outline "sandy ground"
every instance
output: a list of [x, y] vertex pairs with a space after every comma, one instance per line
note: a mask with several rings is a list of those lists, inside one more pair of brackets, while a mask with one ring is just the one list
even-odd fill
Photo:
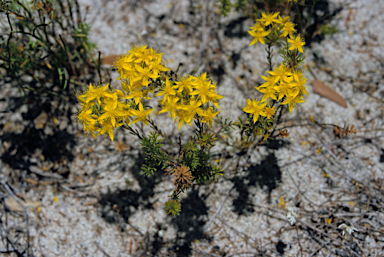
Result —
[[[70, 149], [74, 159], [64, 165], [70, 171], [66, 179], [58, 178], [57, 182], [20, 188], [18, 192], [32, 208], [26, 208], [26, 213], [14, 211], [7, 222], [8, 230], [26, 235], [25, 230], [17, 232], [18, 227], [28, 226], [31, 256], [299, 256], [384, 256], [384, 222], [383, 195], [384, 163], [383, 116], [384, 33], [382, 25], [384, 21], [384, 1], [376, 0], [334, 1], [329, 5], [332, 11], [343, 3], [344, 9], [337, 14], [331, 22], [339, 31], [318, 43], [314, 42], [306, 50], [306, 62], [312, 73], [306, 69], [308, 98], [291, 114], [284, 115], [282, 125], [289, 126], [289, 137], [258, 148], [243, 155], [232, 155], [230, 159], [220, 159], [219, 163], [224, 167], [225, 175], [216, 182], [205, 185], [196, 185], [182, 196], [182, 214], [176, 218], [168, 217], [164, 211], [164, 205], [173, 189], [172, 179], [160, 173], [150, 178], [140, 175], [140, 167], [143, 161], [138, 140], [126, 132], [115, 133], [115, 143], [104, 137], [93, 138], [77, 132], [81, 128], [71, 124], [74, 143]], [[180, 76], [192, 71], [207, 71], [212, 80], [217, 83], [218, 93], [226, 97], [220, 102], [223, 117], [237, 119], [248, 97], [257, 97], [255, 87], [267, 69], [266, 54], [262, 45], [248, 46], [250, 38], [245, 31], [254, 23], [251, 19], [240, 21], [241, 14], [233, 13], [225, 18], [218, 16], [215, 1], [132, 1], [80, 0], [80, 4], [87, 12], [86, 21], [92, 25], [91, 40], [96, 42], [103, 56], [126, 53], [133, 44], [146, 44], [163, 52], [168, 67], [176, 69], [181, 61]], [[314, 92], [310, 82], [316, 78], [335, 90], [346, 99], [349, 107], [345, 108]], [[343, 126], [347, 124], [354, 125], [358, 132], [354, 137], [339, 138], [334, 135], [332, 127], [318, 126], [317, 123]], [[178, 133], [168, 117], [162, 116], [155, 119], [167, 134]], [[0, 175], [4, 185], [13, 168], [1, 161]], [[343, 236], [338, 226], [344, 223], [359, 230], [351, 236]], [[286, 216], [288, 207], [293, 207], [298, 216], [296, 224], [292, 226]], [[6, 84], [1, 90], [2, 97], [18, 93]], [[11, 122], [21, 122], [23, 109], [7, 119]], [[3, 201], [17, 208], [5, 189], [1, 195]], [[231, 150], [219, 145], [213, 151], [220, 153]], [[3, 230], [0, 249], [7, 249]], [[36, 161], [36, 168], [41, 170], [45, 163]], [[6, 109], [7, 102], [1, 102], [0, 108]], [[183, 134], [188, 135], [192, 129], [183, 129]], [[115, 73], [112, 85], [118, 87]], [[23, 236], [19, 243], [24, 245], [27, 237]]]

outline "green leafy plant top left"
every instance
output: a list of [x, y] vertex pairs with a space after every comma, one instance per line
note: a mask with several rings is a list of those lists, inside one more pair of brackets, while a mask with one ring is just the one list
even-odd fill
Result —
[[[60, 1], [56, 0], [22, 1], [18, 0], [0, 1], [0, 12], [2, 31], [0, 42], [0, 71], [8, 81], [12, 81], [24, 92], [31, 90], [39, 94], [46, 93], [52, 93], [59, 96], [58, 90], [64, 91], [70, 84], [85, 85], [89, 82], [93, 81], [92, 77], [98, 76], [101, 81], [100, 66], [91, 54], [96, 45], [89, 41], [89, 26], [82, 21], [78, 0]], [[25, 80], [26, 76], [31, 79]]]

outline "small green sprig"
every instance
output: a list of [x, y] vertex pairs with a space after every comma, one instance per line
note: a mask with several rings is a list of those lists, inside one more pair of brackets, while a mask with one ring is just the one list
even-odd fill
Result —
[[143, 136], [141, 140], [142, 149], [144, 150], [145, 156], [145, 164], [143, 164], [142, 168], [142, 172], [145, 176], [149, 177], [154, 174], [155, 170], [156, 172], [156, 167], [162, 165], [163, 163], [163, 168], [165, 168], [169, 162], [169, 158], [168, 155], [160, 148], [164, 145], [160, 142], [164, 141], [158, 137], [161, 136], [155, 132], [151, 132], [153, 133], [150, 133], [149, 137]]
[[[5, 71], [6, 76], [10, 77], [24, 94], [26, 97], [28, 89], [32, 94], [28, 96], [39, 96], [45, 94], [50, 94], [59, 97], [65, 96], [69, 84], [76, 85], [86, 85], [80, 81], [85, 79], [87, 74], [94, 71], [101, 77], [100, 64], [94, 60], [93, 63], [89, 62], [89, 57], [93, 58], [92, 52], [97, 46], [89, 40], [89, 26], [81, 20], [78, 0], [71, 0], [64, 6], [61, 1], [56, 0], [44, 1], [30, 1], [13, 0], [9, 1], [0, 1], [0, 13], [4, 16], [9, 28], [3, 33], [4, 37], [0, 43], [0, 69]], [[33, 81], [25, 87], [25, 82], [21, 79], [24, 75], [31, 77]], [[61, 94], [56, 93], [53, 87], [59, 85], [62, 90]], [[78, 19], [73, 19], [74, 13]]]
[[171, 215], [175, 216], [179, 215], [179, 214], [181, 210], [181, 205], [179, 201], [177, 200], [170, 200], [165, 203], [165, 210], [167, 214], [167, 215]]
[[232, 4], [230, 0], [218, 0], [219, 4], [219, 8], [221, 15], [226, 16], [228, 16], [232, 8]]

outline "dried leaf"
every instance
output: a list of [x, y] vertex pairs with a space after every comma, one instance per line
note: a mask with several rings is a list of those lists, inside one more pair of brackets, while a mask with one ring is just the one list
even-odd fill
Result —
[[289, 135], [289, 133], [287, 129], [283, 129], [285, 130], [279, 131], [279, 135], [276, 136], [278, 137], [282, 137], [282, 138], [290, 136]]
[[116, 59], [120, 57], [120, 55], [108, 55], [110, 56], [101, 57], [100, 60], [101, 64], [109, 65], [113, 65], [116, 60]]
[[37, 181], [30, 179], [26, 178], [25, 181], [30, 183], [34, 185], [38, 185], [39, 183]]
[[[5, 200], [6, 207], [7, 206], [11, 211], [22, 212], [23, 210], [23, 209], [17, 201], [11, 196]], [[42, 205], [42, 202], [40, 201], [35, 201], [31, 199], [27, 198], [24, 198], [24, 200], [20, 198], [17, 199], [22, 203], [25, 208], [36, 208]]]
[[46, 177], [58, 179], [62, 179], [64, 178], [60, 175], [55, 173], [49, 172], [45, 172], [40, 168], [36, 166], [30, 166], [29, 170], [32, 172], [41, 176]]
[[115, 144], [115, 148], [117, 149], [119, 153], [125, 151], [127, 149], [128, 145], [123, 142], [116, 142]]
[[336, 126], [334, 126], [334, 132], [333, 130], [334, 135], [340, 138], [342, 138], [344, 136], [349, 136], [349, 135], [357, 133], [357, 131], [354, 127], [354, 125], [351, 126], [351, 129], [348, 124], [346, 128], [344, 125], [344, 128], [339, 128]]
[[316, 79], [311, 82], [312, 83], [314, 92], [329, 99], [346, 108], [348, 107], [346, 100], [334, 90], [329, 87], [320, 81]]

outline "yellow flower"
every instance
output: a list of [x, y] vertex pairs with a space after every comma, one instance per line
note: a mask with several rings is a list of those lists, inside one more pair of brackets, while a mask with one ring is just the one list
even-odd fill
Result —
[[290, 16], [286, 16], [285, 18], [279, 17], [279, 19], [278, 19], [280, 24], [283, 25], [287, 22], [289, 21]]
[[175, 121], [176, 117], [176, 111], [181, 108], [180, 104], [176, 103], [180, 100], [176, 97], [172, 97], [174, 98], [169, 98], [168, 101], [163, 101], [164, 107], [163, 105], [163, 109], [158, 113], [160, 114], [166, 112], [171, 112], [172, 117]]
[[171, 83], [168, 78], [169, 77], [166, 77], [166, 81], [165, 86], [160, 93], [159, 93], [155, 96], [160, 96], [165, 95], [164, 97], [164, 101], [167, 101], [173, 97], [177, 96], [176, 95], [176, 92], [173, 85], [173, 82]]
[[263, 26], [260, 22], [256, 22], [254, 26], [250, 27], [251, 31], [264, 31], [265, 27], [266, 26]]
[[186, 122], [188, 114], [188, 112], [182, 109], [178, 110], [177, 111], [177, 116], [179, 120], [178, 127], [179, 131], [180, 129], [184, 123], [185, 122]]
[[77, 119], [79, 123], [80, 121], [84, 123], [85, 122], [95, 122], [98, 120], [93, 119], [91, 115], [92, 115], [92, 109], [88, 107], [90, 106], [84, 106], [83, 104], [83, 108], [77, 112], [78, 113], [74, 115]]
[[202, 110], [199, 108], [202, 104], [202, 101], [196, 101], [196, 99], [195, 98], [191, 98], [189, 102], [189, 105], [186, 105], [182, 108], [187, 112], [187, 116], [185, 120], [188, 123], [190, 123], [193, 118], [194, 118], [195, 114], [199, 114], [200, 115], [202, 114]]
[[157, 76], [160, 72], [164, 71], [166, 71], [170, 70], [160, 63], [162, 62], [161, 57], [156, 60], [155, 60], [150, 63], [150, 67], [152, 70], [153, 74], [157, 74]]
[[[286, 68], [282, 62], [278, 69], [275, 68], [274, 71], [268, 71], [268, 73], [272, 75], [270, 79], [270, 81], [273, 81], [273, 84], [279, 82], [277, 81], [284, 82], [289, 82], [292, 80], [289, 76], [293, 75], [292, 74], [287, 66]], [[273, 76], [273, 80], [272, 78]]]
[[291, 39], [293, 37], [292, 34], [297, 31], [296, 30], [294, 27], [295, 25], [289, 21], [285, 23], [283, 28], [282, 29], [283, 33], [282, 35], [283, 37], [287, 37], [289, 35]]
[[289, 49], [289, 50], [293, 50], [298, 49], [299, 52], [304, 53], [302, 48], [305, 44], [305, 42], [300, 36], [300, 34], [298, 34], [298, 36], [294, 39], [292, 39], [288, 38], [287, 40], [291, 45]]
[[96, 118], [95, 121], [90, 122], [86, 121], [83, 122], [84, 130], [87, 133], [91, 132], [92, 136], [95, 137], [96, 137], [95, 131], [96, 132], [100, 131], [100, 128], [96, 127]]
[[195, 90], [189, 94], [192, 95], [199, 95], [200, 98], [202, 102], [202, 104], [204, 104], [208, 101], [207, 96], [211, 94], [211, 90], [212, 86], [210, 83], [211, 82], [202, 82], [204, 83], [199, 83], [195, 85]]
[[220, 113], [220, 111], [218, 112], [212, 112], [213, 108], [211, 107], [210, 107], [200, 115], [204, 116], [203, 117], [203, 118], [202, 122], [206, 123], [207, 122], [209, 123], [210, 127], [212, 127], [212, 123], [214, 116], [215, 116], [219, 113]]
[[155, 79], [159, 77], [159, 75], [157, 74], [153, 74], [151, 71], [150, 67], [146, 67], [142, 68], [141, 66], [136, 64], [135, 67], [138, 72], [138, 73], [134, 79], [135, 83], [136, 81], [140, 81], [142, 82], [142, 86], [146, 86], [149, 84], [149, 80], [150, 78]]
[[295, 87], [297, 91], [298, 94], [300, 91], [304, 94], [308, 95], [308, 92], [306, 91], [305, 84], [307, 80], [303, 75], [301, 72], [295, 72], [294, 71], [293, 76], [296, 82], [290, 83], [291, 87]]
[[219, 105], [217, 100], [221, 99], [222, 97], [223, 99], [223, 96], [216, 94], [212, 89], [207, 96], [207, 100], [213, 103], [214, 106], [218, 109], [219, 109]]
[[277, 92], [275, 88], [273, 87], [263, 87], [265, 88], [261, 87], [262, 88], [258, 87], [260, 88], [255, 88], [262, 93], [264, 93], [264, 95], [261, 101], [262, 102], [266, 101], [270, 98], [275, 99], [273, 100], [277, 100], [276, 93]]
[[118, 79], [120, 79], [127, 76], [125, 73], [131, 69], [131, 65], [129, 65], [133, 62], [133, 58], [131, 56], [127, 55], [123, 56], [121, 56], [116, 59], [114, 65], [114, 66], [121, 77]]
[[150, 49], [144, 49], [144, 50], [136, 52], [135, 54], [136, 60], [133, 62], [138, 63], [140, 63], [144, 62], [146, 65], [150, 65], [154, 56], [152, 54]]
[[100, 129], [99, 134], [101, 135], [107, 132], [110, 137], [112, 142], [113, 142], [114, 138], [113, 130], [118, 127], [122, 125], [122, 123], [118, 124], [117, 123], [114, 127], [112, 124], [110, 120], [103, 120], [105, 121], [100, 121], [100, 124], [102, 128]]
[[279, 96], [277, 100], [281, 100], [284, 96], [286, 96], [290, 95], [292, 97], [297, 96], [293, 94], [292, 89], [290, 85], [291, 84], [286, 83], [282, 83], [280, 82], [279, 86], [275, 86], [275, 89], [279, 92]]
[[147, 45], [134, 45], [130, 51], [128, 51], [132, 57], [140, 56], [142, 52], [146, 51]]
[[261, 75], [261, 76], [265, 81], [266, 79], [266, 82], [260, 85], [259, 88], [263, 87], [267, 87], [272, 86], [275, 84], [275, 77], [273, 76], [265, 76]]
[[265, 31], [260, 30], [256, 31], [248, 31], [248, 32], [253, 38], [253, 39], [249, 45], [250, 46], [258, 42], [259, 41], [263, 44], [265, 44], [264, 37], [265, 37], [271, 32], [269, 31]]
[[103, 106], [103, 114], [99, 116], [98, 120], [110, 120], [111, 123], [114, 128], [116, 125], [116, 120], [120, 117], [127, 115], [127, 113], [122, 111], [121, 110], [116, 107], [118, 107], [117, 94], [115, 94], [113, 98], [113, 100], [105, 102], [105, 103]]
[[257, 102], [253, 99], [247, 99], [247, 107], [246, 105], [243, 109], [243, 111], [251, 114], [253, 115], [254, 124], [257, 121], [259, 116], [267, 116], [267, 115], [263, 110], [267, 104], [268, 103], [261, 104], [261, 102]]
[[147, 116], [155, 109], [149, 109], [145, 111], [144, 110], [143, 106], [140, 103], [139, 105], [139, 110], [131, 110], [131, 113], [136, 117], [132, 122], [132, 124], [136, 122], [140, 121], [144, 122], [144, 124], [148, 125], [148, 120]]
[[135, 102], [135, 104], [137, 104], [141, 103], [141, 99], [151, 99], [151, 98], [147, 96], [147, 92], [145, 91], [140, 90], [142, 89], [137, 89], [133, 91], [130, 94], [125, 97], [125, 99], [131, 99], [133, 98]]
[[271, 119], [272, 117], [275, 113], [275, 106], [271, 107], [273, 108], [267, 107], [265, 107], [265, 112], [267, 115], [267, 119]]
[[262, 18], [261, 18], [257, 20], [261, 22], [265, 25], [263, 26], [267, 26], [273, 23], [280, 23], [280, 21], [277, 17], [279, 14], [279, 12], [275, 12], [277, 13], [265, 14], [267, 13], [262, 13]]
[[292, 97], [289, 95], [287, 95], [287, 98], [280, 104], [289, 104], [289, 112], [292, 113], [292, 109], [296, 106], [297, 103], [301, 103], [306, 101], [302, 98], [302, 94], [298, 94], [297, 96], [293, 97]]
[[187, 93], [192, 92], [193, 84], [192, 79], [193, 81], [193, 77], [186, 77], [186, 76], [182, 78], [175, 82], [176, 85], [173, 88], [178, 90], [178, 93], [181, 93], [184, 89]]
[[206, 73], [202, 73], [200, 76], [196, 77], [197, 76], [191, 76], [193, 75], [189, 76], [192, 77], [193, 81], [192, 79], [192, 84], [195, 85], [196, 85], [207, 82], [209, 80], [206, 78], [207, 74]]
[[92, 84], [90, 84], [87, 90], [81, 95], [78, 97], [82, 97], [86, 98], [86, 103], [88, 103], [92, 100], [96, 99], [99, 104], [101, 104], [101, 103], [100, 99], [103, 97], [108, 97], [112, 98], [113, 96], [111, 93], [107, 92], [109, 85], [110, 84], [108, 84], [104, 86], [97, 86], [93, 87]]

